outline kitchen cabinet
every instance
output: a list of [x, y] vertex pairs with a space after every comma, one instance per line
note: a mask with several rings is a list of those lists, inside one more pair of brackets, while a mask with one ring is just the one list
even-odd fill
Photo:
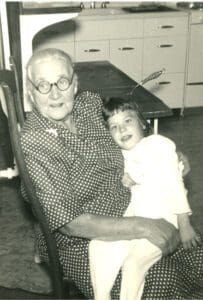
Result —
[[37, 49], [43, 48], [48, 46], [55, 46], [64, 50], [71, 54], [75, 62], [86, 61], [91, 61], [108, 60], [127, 74], [131, 78], [138, 82], [153, 72], [158, 71], [164, 68], [166, 72], [156, 81], [150, 81], [144, 86], [159, 97], [168, 105], [172, 108], [182, 107], [184, 102], [184, 91], [188, 27], [188, 13], [174, 12], [165, 14], [160, 13], [156, 14], [129, 14], [101, 16], [90, 15], [80, 16], [76, 19], [70, 33], [66, 35], [65, 24], [61, 27], [63, 33], [60, 38], [51, 38], [52, 33], [48, 33], [49, 38], [37, 44]]
[[76, 41], [75, 44], [75, 61], [85, 61], [104, 60], [109, 60], [109, 41], [107, 40], [101, 40], [99, 41]]
[[148, 90], [149, 90], [154, 94], [165, 102], [169, 107], [174, 108], [180, 108], [180, 105], [181, 107], [184, 96], [184, 77], [182, 73], [165, 73], [161, 75], [161, 77], [147, 83], [146, 85]]
[[162, 17], [145, 19], [144, 24], [144, 37], [143, 60], [143, 78], [153, 72], [164, 68], [164, 74], [156, 80], [149, 82], [144, 86], [159, 97], [168, 105], [172, 108], [181, 108], [184, 104], [184, 87], [186, 63], [187, 44], [188, 22], [188, 17], [186, 16], [181, 17], [176, 16], [165, 18]]
[[141, 80], [142, 64], [142, 53], [143, 43], [142, 39], [143, 33], [143, 19], [127, 18], [121, 19], [113, 18], [105, 20], [91, 20], [83, 18], [77, 21], [75, 33], [75, 61], [108, 60], [123, 71], [133, 79], [137, 81]]
[[116, 66], [126, 73], [129, 76], [133, 79], [138, 82], [141, 81], [142, 67], [142, 63], [143, 43], [143, 39], [120, 39], [118, 40], [110, 40], [110, 61]]
[[202, 13], [202, 17], [199, 16], [200, 13], [192, 13], [191, 22], [190, 38], [188, 54], [188, 69], [187, 76], [186, 93], [185, 106], [188, 107], [199, 106], [203, 106], [203, 11]]

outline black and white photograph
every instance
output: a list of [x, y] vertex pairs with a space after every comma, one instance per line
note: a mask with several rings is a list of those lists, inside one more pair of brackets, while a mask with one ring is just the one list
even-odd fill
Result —
[[203, 300], [203, 2], [177, 1], [60, 1], [0, 0], [0, 299], [138, 300]]

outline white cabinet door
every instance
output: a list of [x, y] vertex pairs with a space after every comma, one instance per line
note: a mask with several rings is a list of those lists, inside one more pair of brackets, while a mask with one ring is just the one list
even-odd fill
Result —
[[188, 107], [203, 106], [203, 84], [201, 85], [187, 85], [186, 90], [186, 95], [185, 106]]
[[189, 52], [188, 69], [187, 80], [185, 107], [203, 106], [203, 24], [192, 24], [191, 26]]
[[163, 74], [158, 78], [145, 84], [145, 88], [147, 89], [158, 97], [171, 108], [181, 108], [183, 105], [183, 101], [184, 81], [184, 74], [178, 73], [176, 74]]
[[160, 69], [165, 68], [166, 72], [171, 73], [185, 72], [186, 48], [186, 36], [171, 36], [169, 37], [161, 37], [145, 38], [144, 41], [143, 65], [143, 74], [149, 74]]
[[112, 63], [123, 71], [129, 76], [137, 82], [141, 80], [142, 68], [142, 57], [143, 43], [143, 39], [130, 39], [126, 40], [111, 40], [110, 43], [110, 59], [111, 63]]
[[203, 82], [203, 24], [197, 24], [195, 25], [191, 25], [191, 34], [189, 50], [189, 54], [188, 73], [187, 83]]
[[104, 40], [102, 41], [79, 41], [75, 43], [75, 59], [77, 62], [80, 61], [85, 61], [104, 60], [109, 60], [109, 42], [108, 40]]

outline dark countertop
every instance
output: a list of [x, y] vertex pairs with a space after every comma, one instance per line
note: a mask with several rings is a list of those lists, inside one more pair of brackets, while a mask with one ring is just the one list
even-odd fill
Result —
[[[78, 75], [79, 81], [79, 91], [89, 90], [100, 93], [102, 97], [122, 97], [126, 99], [131, 96], [129, 95], [133, 88], [137, 83], [123, 72], [108, 61], [96, 61], [92, 62], [81, 62], [75, 64], [75, 70]], [[160, 99], [148, 91], [144, 87], [140, 86], [135, 89], [132, 97], [138, 106], [144, 117], [149, 118], [158, 118], [172, 115], [172, 110]]]

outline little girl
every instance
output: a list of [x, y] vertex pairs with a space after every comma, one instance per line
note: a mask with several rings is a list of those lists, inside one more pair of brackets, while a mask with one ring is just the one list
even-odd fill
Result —
[[[118, 98], [110, 98], [104, 105], [103, 115], [108, 128], [115, 142], [122, 150], [125, 166], [125, 173], [123, 177], [123, 184], [131, 189], [131, 201], [124, 215], [125, 217], [136, 216], [140, 216], [150, 218], [164, 218], [179, 229], [181, 240], [185, 249], [189, 249], [199, 243], [199, 237], [190, 223], [189, 217], [191, 210], [187, 200], [187, 194], [183, 183], [181, 166], [179, 163], [175, 145], [170, 139], [160, 135], [150, 135], [144, 138], [144, 131], [147, 123], [144, 123], [140, 113], [135, 106], [133, 102]], [[161, 258], [162, 254], [160, 249], [146, 239], [137, 239], [135, 240], [112, 241], [92, 240], [90, 243], [89, 248], [90, 270], [95, 299], [98, 300], [111, 300], [110, 293], [120, 268], [122, 268], [122, 278], [120, 300], [137, 300], [141, 298], [146, 274], [150, 267]]]

